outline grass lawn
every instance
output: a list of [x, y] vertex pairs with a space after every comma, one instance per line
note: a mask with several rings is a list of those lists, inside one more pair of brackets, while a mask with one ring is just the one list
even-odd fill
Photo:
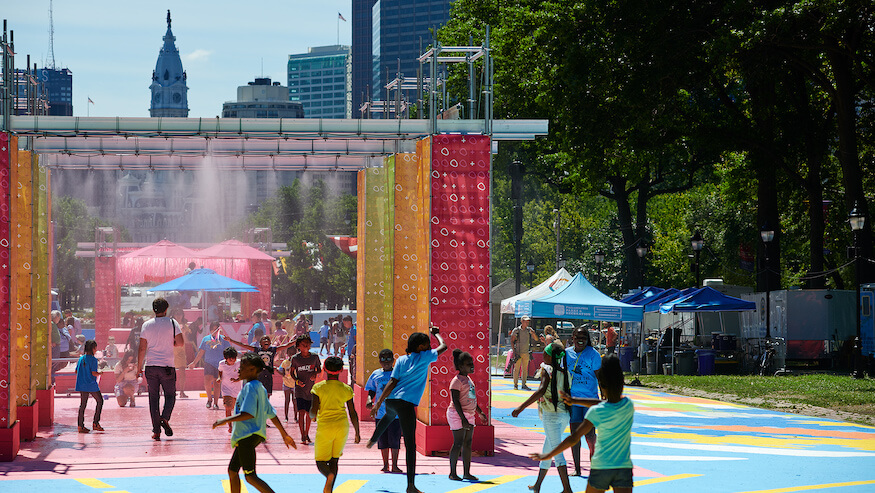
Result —
[[[809, 375], [770, 377], [730, 375], [690, 376], [640, 375], [642, 385], [687, 395], [692, 395], [742, 403], [758, 407], [815, 415], [866, 424], [875, 425], [875, 379], [855, 379], [847, 376], [824, 374], [807, 374]], [[812, 409], [810, 405], [821, 409]]]

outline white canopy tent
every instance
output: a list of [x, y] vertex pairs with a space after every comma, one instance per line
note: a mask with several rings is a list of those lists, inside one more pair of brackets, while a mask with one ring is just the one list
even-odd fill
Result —
[[543, 297], [561, 289], [565, 285], [570, 282], [573, 277], [565, 268], [561, 268], [556, 272], [540, 284], [526, 291], [502, 300], [500, 304], [500, 309], [502, 314], [507, 313], [513, 314], [515, 311], [516, 302], [534, 300]]

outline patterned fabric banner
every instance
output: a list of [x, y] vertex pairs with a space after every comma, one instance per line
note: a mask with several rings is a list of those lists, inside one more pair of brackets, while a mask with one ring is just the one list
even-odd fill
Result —
[[[386, 317], [387, 305], [392, 299], [392, 278], [387, 276], [387, 271], [391, 270], [392, 258], [391, 250], [387, 250], [387, 237], [391, 235], [394, 222], [388, 220], [391, 212], [388, 208], [388, 187], [387, 178], [390, 174], [386, 168], [373, 167], [365, 170], [363, 183], [364, 195], [364, 209], [358, 210], [364, 228], [357, 230], [360, 236], [358, 256], [363, 260], [357, 281], [363, 285], [363, 297], [359, 297], [357, 303], [357, 354], [356, 383], [363, 386], [371, 372], [379, 366], [377, 355], [384, 345], [386, 331], [391, 329], [391, 317]], [[364, 241], [361, 241], [363, 231]]]
[[[432, 137], [431, 162], [431, 293], [431, 323], [439, 327], [451, 350], [457, 348], [470, 353], [474, 357], [475, 371], [471, 376], [481, 408], [488, 411], [490, 401], [489, 366], [489, 294], [490, 256], [489, 252], [490, 138], [482, 136], [458, 135], [438, 135]], [[444, 426], [447, 422], [445, 412], [451, 402], [448, 389], [450, 380], [457, 374], [449, 351], [432, 366], [428, 405], [429, 413], [427, 424]], [[420, 408], [427, 408], [424, 401]]]
[[417, 154], [395, 154], [394, 259], [394, 294], [393, 341], [391, 345], [386, 345], [398, 356], [405, 354], [408, 336], [414, 332], [426, 332], [428, 327], [428, 280], [427, 247], [427, 230], [422, 219], [426, 212], [420, 193], [421, 189], [420, 182], [424, 179]]
[[17, 138], [5, 133], [0, 133], [0, 428], [8, 428], [17, 420], [17, 408], [14, 393], [17, 386], [17, 375], [15, 371], [15, 362], [17, 358], [14, 336], [9, 323], [10, 317], [10, 277], [11, 270], [10, 253], [10, 191], [11, 165], [17, 161]]
[[[365, 316], [365, 295], [366, 291], [365, 282], [365, 255], [363, 245], [367, 245], [367, 233], [365, 211], [366, 197], [367, 193], [365, 183], [367, 169], [358, 171], [357, 176], [357, 218], [356, 233], [358, 246], [356, 260], [356, 305], [357, 315], [356, 319], [357, 335], [357, 345], [363, 345], [368, 325]], [[365, 373], [365, 364], [358, 364], [352, 377], [352, 381], [364, 387], [366, 381], [359, 379], [359, 372]]]
[[32, 374], [37, 390], [44, 390], [51, 386], [50, 371], [50, 358], [49, 309], [50, 305], [48, 219], [48, 195], [47, 168], [41, 165], [38, 155], [33, 161], [34, 178], [33, 217], [33, 271], [31, 316], [32, 358]]
[[393, 192], [395, 184], [396, 155], [384, 157], [383, 168], [383, 179], [385, 183], [385, 193], [381, 192], [384, 197], [385, 204], [382, 210], [383, 238], [383, 253], [380, 257], [383, 271], [383, 291], [382, 302], [383, 306], [382, 325], [380, 347], [368, 354], [366, 359], [361, 360], [374, 365], [374, 369], [379, 368], [378, 352], [385, 348], [392, 348], [393, 338], [394, 306], [394, 285], [395, 229], [395, 193]]
[[14, 371], [18, 377], [15, 387], [15, 403], [20, 406], [31, 406], [35, 398], [35, 382], [31, 374], [31, 369], [33, 341], [31, 335], [31, 302], [32, 286], [31, 279], [33, 259], [32, 254], [32, 184], [32, 154], [27, 151], [19, 151], [17, 157], [11, 168], [12, 173], [10, 182], [14, 191], [10, 195], [10, 203], [12, 222], [10, 236], [10, 256], [12, 269], [10, 284], [10, 291], [15, 303], [9, 320], [16, 349], [16, 357], [14, 361]]

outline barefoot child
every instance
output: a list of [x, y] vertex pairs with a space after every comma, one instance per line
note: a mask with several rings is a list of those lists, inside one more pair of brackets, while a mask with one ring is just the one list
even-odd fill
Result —
[[[237, 359], [238, 353], [233, 347], [228, 347], [223, 350], [223, 355], [225, 359], [218, 364], [218, 376], [217, 383], [220, 385], [223, 398], [223, 403], [226, 416], [231, 416], [233, 410], [236, 402], [236, 398], [242, 388], [242, 382], [239, 376], [240, 363]], [[232, 424], [229, 423], [229, 433], [232, 432]]]
[[277, 372], [281, 375], [283, 380], [284, 404], [284, 412], [285, 422], [289, 422], [289, 407], [291, 402], [293, 409], [293, 416], [298, 423], [297, 408], [297, 404], [293, 398], [295, 393], [295, 378], [291, 370], [291, 358], [296, 354], [294, 346], [286, 349], [286, 357], [277, 369]]
[[310, 416], [314, 421], [318, 420], [315, 445], [315, 459], [318, 470], [326, 477], [323, 493], [331, 493], [338, 473], [338, 466], [339, 458], [342, 454], [349, 432], [349, 427], [347, 423], [347, 414], [343, 409], [345, 405], [349, 412], [349, 419], [355, 431], [355, 444], [360, 442], [359, 420], [352, 401], [354, 394], [352, 388], [338, 379], [343, 367], [343, 360], [337, 357], [329, 357], [325, 361], [326, 380], [315, 384], [312, 388], [313, 399]]
[[[447, 409], [446, 415], [453, 437], [453, 445], [450, 452], [450, 470], [449, 479], [457, 481], [464, 480], [477, 481], [479, 480], [470, 473], [471, 451], [475, 421], [475, 412], [480, 415], [485, 423], [486, 416], [477, 403], [475, 386], [468, 376], [474, 371], [474, 360], [470, 354], [459, 349], [453, 349], [453, 363], [459, 374], [453, 378], [450, 384], [451, 404]], [[458, 477], [456, 466], [460, 451], [463, 459], [463, 478]]]
[[79, 359], [76, 366], [76, 381], [75, 390], [80, 392], [80, 405], [78, 413], [78, 433], [88, 433], [92, 431], [84, 426], [84, 415], [89, 396], [93, 397], [96, 401], [96, 408], [93, 420], [93, 431], [106, 431], [99, 425], [103, 404], [103, 398], [98, 385], [97, 378], [100, 374], [98, 370], [98, 362], [94, 355], [97, 344], [95, 340], [89, 339], [83, 345], [84, 353]]
[[269, 418], [281, 435], [286, 446], [296, 448], [295, 440], [287, 434], [268, 399], [267, 393], [263, 386], [257, 379], [258, 373], [266, 367], [261, 357], [254, 353], [245, 353], [241, 359], [239, 372], [240, 378], [246, 382], [242, 387], [235, 404], [235, 414], [218, 420], [212, 424], [213, 429], [228, 423], [233, 423], [231, 443], [234, 450], [228, 468], [230, 488], [231, 493], [240, 493], [241, 489], [239, 470], [243, 469], [247, 482], [261, 492], [274, 492], [265, 482], [256, 475], [256, 446], [266, 440], [266, 422]]
[[[537, 401], [539, 417], [543, 423], [545, 436], [542, 452], [546, 453], [552, 450], [560, 443], [563, 432], [569, 424], [569, 410], [560, 397], [560, 392], [569, 393], [569, 378], [565, 367], [564, 346], [557, 340], [544, 347], [543, 357], [544, 361], [540, 369], [541, 380], [540, 387], [525, 401], [512, 411], [512, 416], [517, 417], [528, 406]], [[572, 493], [568, 476], [567, 464], [563, 455], [560, 451], [554, 458], [563, 488], [563, 493]], [[550, 467], [552, 460], [541, 460], [537, 481], [530, 488], [533, 492], [538, 493]]]
[[624, 382], [623, 375], [618, 356], [613, 353], [602, 358], [601, 369], [598, 375], [598, 384], [607, 401], [601, 401], [563, 396], [566, 405], [592, 406], [586, 411], [583, 424], [553, 450], [547, 453], [530, 455], [534, 460], [548, 460], [581, 439], [590, 429], [597, 428], [598, 434], [586, 491], [590, 493], [599, 493], [611, 488], [618, 493], [631, 493], [633, 488], [632, 462], [630, 454], [631, 432], [634, 410], [631, 400], [622, 396]]
[[440, 344], [436, 349], [430, 349], [431, 342], [428, 334], [418, 332], [411, 334], [408, 340], [407, 354], [399, 358], [393, 370], [391, 378], [371, 410], [371, 415], [374, 416], [385, 400], [386, 406], [385, 415], [381, 418], [372, 436], [367, 444], [368, 449], [374, 446], [377, 440], [387, 429], [396, 416], [399, 418], [406, 451], [407, 479], [407, 493], [418, 493], [415, 483], [416, 439], [415, 435], [416, 419], [416, 407], [419, 403], [423, 394], [428, 376], [429, 367], [447, 347], [439, 332], [439, 328], [433, 325], [431, 332]]
[[[383, 461], [382, 472], [402, 473], [397, 465], [398, 457], [400, 451], [401, 433], [400, 423], [397, 417], [390, 424], [386, 432], [381, 435], [377, 441], [378, 448], [380, 449]], [[369, 411], [373, 408], [375, 396], [382, 394], [384, 388], [390, 382], [394, 361], [394, 355], [391, 349], [382, 349], [379, 354], [380, 369], [372, 372], [365, 386], [368, 396], [366, 406]], [[377, 412], [375, 419], [380, 420], [385, 414], [385, 402]], [[389, 454], [391, 450], [392, 460], [391, 471], [389, 464]]]
[[308, 334], [303, 334], [296, 339], [296, 346], [299, 352], [293, 356], [290, 362], [290, 370], [293, 375], [295, 383], [295, 398], [297, 413], [297, 419], [301, 436], [301, 443], [310, 443], [309, 431], [311, 422], [309, 414], [313, 397], [312, 390], [317, 376], [322, 372], [319, 356], [310, 352], [312, 342]]

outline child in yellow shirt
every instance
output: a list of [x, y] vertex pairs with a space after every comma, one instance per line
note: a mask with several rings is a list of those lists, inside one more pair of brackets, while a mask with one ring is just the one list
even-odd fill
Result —
[[318, 422], [315, 439], [315, 459], [318, 470], [326, 477], [323, 493], [331, 493], [338, 473], [338, 463], [348, 437], [349, 429], [347, 422], [347, 413], [343, 410], [344, 404], [349, 412], [349, 419], [355, 431], [355, 444], [360, 442], [359, 420], [352, 401], [353, 389], [338, 379], [343, 367], [343, 360], [337, 357], [329, 357], [323, 362], [327, 380], [315, 384], [312, 389], [313, 399], [310, 414], [311, 419]]

